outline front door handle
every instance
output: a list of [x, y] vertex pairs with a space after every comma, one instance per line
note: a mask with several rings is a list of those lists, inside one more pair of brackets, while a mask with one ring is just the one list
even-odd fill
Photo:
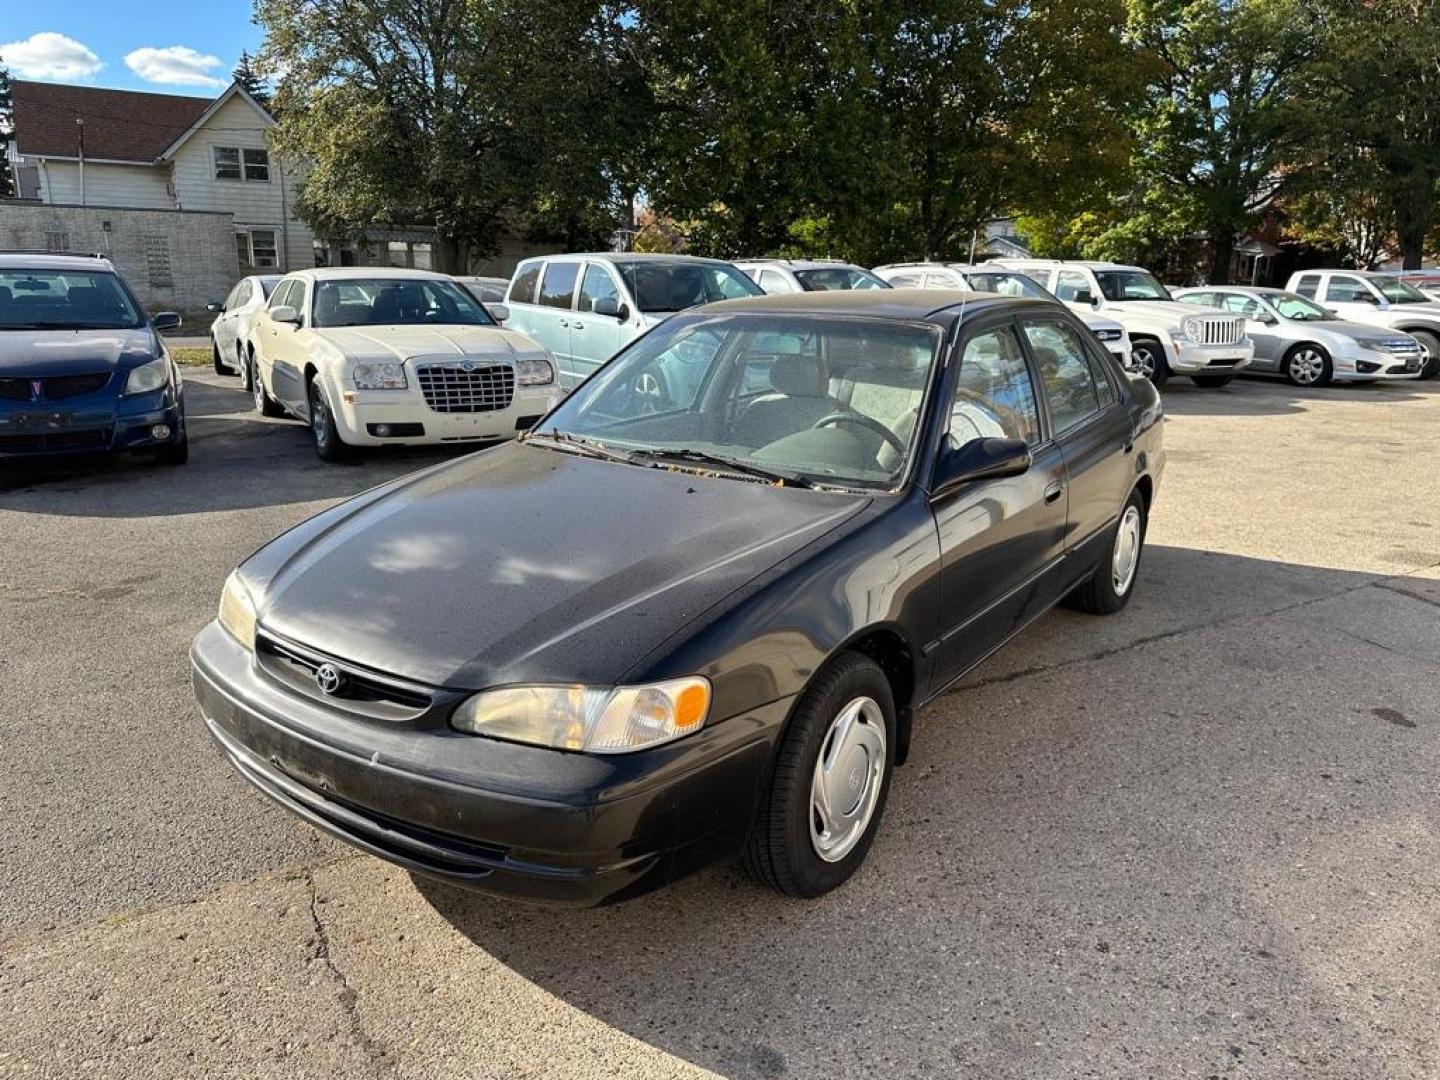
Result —
[[1061, 481], [1054, 481], [1046, 487], [1044, 493], [1044, 502], [1047, 504], [1052, 504], [1060, 498], [1064, 492], [1064, 483]]
[[569, 328], [573, 331], [583, 331], [585, 324], [576, 322], [572, 322]]

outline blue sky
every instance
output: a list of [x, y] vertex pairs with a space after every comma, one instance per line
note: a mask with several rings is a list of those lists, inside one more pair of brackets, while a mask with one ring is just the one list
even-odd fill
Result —
[[227, 82], [241, 48], [253, 51], [260, 45], [261, 33], [250, 21], [250, 0], [29, 0], [0, 0], [0, 58], [14, 77], [119, 88], [211, 96]]

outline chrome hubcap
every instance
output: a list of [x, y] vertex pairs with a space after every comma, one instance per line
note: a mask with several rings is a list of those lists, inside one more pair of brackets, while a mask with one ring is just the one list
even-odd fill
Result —
[[878, 703], [869, 697], [859, 697], [846, 704], [834, 719], [822, 743], [812, 779], [810, 818], [810, 834], [814, 851], [826, 862], [838, 862], [851, 852], [864, 835], [879, 799], [886, 759], [886, 743], [884, 717]]
[[1138, 372], [1148, 379], [1153, 378], [1156, 370], [1156, 362], [1153, 354], [1147, 346], [1139, 346], [1132, 350], [1132, 356], [1137, 368]]
[[249, 364], [249, 370], [256, 411], [262, 410], [264, 399], [264, 390], [257, 364], [252, 358]]
[[1323, 374], [1324, 360], [1317, 351], [1309, 349], [1299, 351], [1292, 356], [1289, 365], [1289, 373], [1296, 382], [1307, 385], [1317, 382]]
[[1119, 596], [1125, 595], [1131, 586], [1137, 569], [1141, 545], [1141, 519], [1139, 509], [1132, 504], [1127, 507], [1120, 522], [1115, 541], [1112, 562], [1112, 582], [1115, 593]]
[[327, 442], [326, 406], [322, 394], [312, 387], [310, 398], [311, 426], [316, 443], [323, 447]]

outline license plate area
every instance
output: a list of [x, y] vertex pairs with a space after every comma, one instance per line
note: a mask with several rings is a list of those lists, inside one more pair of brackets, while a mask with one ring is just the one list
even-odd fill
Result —
[[11, 415], [11, 426], [17, 430], [25, 432], [49, 432], [70, 430], [74, 424], [74, 414], [70, 412], [46, 411], [44, 412], [22, 412]]

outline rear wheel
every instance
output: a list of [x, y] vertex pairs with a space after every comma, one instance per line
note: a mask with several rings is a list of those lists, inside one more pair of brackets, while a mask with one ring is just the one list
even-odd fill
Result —
[[1170, 373], [1163, 349], [1158, 341], [1147, 339], [1139, 339], [1132, 342], [1132, 356], [1137, 372], [1143, 375], [1157, 387], [1163, 386], [1169, 377]]
[[321, 460], [332, 463], [344, 461], [349, 457], [351, 448], [341, 437], [319, 379], [312, 378], [308, 386], [308, 397], [310, 417], [310, 428], [316, 451]]
[[283, 415], [283, 409], [270, 395], [265, 387], [257, 360], [252, 349], [249, 354], [248, 365], [250, 386], [256, 410], [264, 417], [278, 417]]
[[1146, 528], [1145, 502], [1139, 491], [1133, 491], [1125, 504], [1104, 558], [1091, 578], [1076, 588], [1066, 599], [1068, 605], [1091, 614], [1103, 615], [1118, 612], [1128, 603], [1139, 569]]
[[1434, 379], [1440, 372], [1440, 336], [1430, 331], [1418, 330], [1409, 332], [1421, 343], [1427, 354], [1425, 361], [1422, 366], [1420, 376], [1422, 380]]
[[1302, 387], [1323, 386], [1330, 383], [1333, 373], [1331, 359], [1327, 351], [1319, 345], [1311, 343], [1302, 343], [1295, 346], [1286, 353], [1281, 369], [1287, 380], [1294, 385]]
[[1205, 388], [1218, 388], [1223, 387], [1231, 383], [1235, 377], [1232, 373], [1225, 375], [1197, 375], [1191, 376], [1192, 381], [1198, 386]]
[[762, 798], [743, 859], [746, 870], [759, 881], [789, 895], [814, 898], [843, 884], [863, 862], [879, 825], [888, 792], [896, 743], [895, 707], [888, 679], [872, 659], [857, 653], [845, 653], [821, 670], [799, 699], [780, 745], [768, 790]]

